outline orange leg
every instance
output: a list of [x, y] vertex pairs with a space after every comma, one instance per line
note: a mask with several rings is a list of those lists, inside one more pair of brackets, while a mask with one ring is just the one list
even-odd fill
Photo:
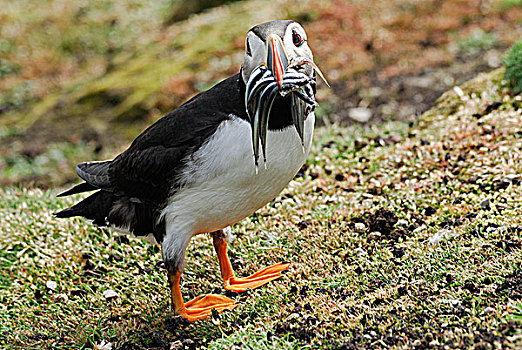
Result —
[[168, 278], [171, 291], [173, 309], [176, 315], [180, 315], [187, 319], [190, 322], [204, 319], [211, 315], [212, 309], [216, 309], [219, 313], [226, 309], [231, 310], [238, 304], [233, 300], [221, 295], [207, 295], [203, 297], [199, 296], [184, 304], [180, 288], [181, 271], [177, 271], [175, 274], [168, 273]]
[[222, 276], [223, 276], [225, 289], [236, 292], [242, 292], [259, 287], [269, 282], [281, 277], [281, 272], [287, 270], [290, 264], [288, 263], [279, 263], [263, 269], [248, 277], [244, 278], [236, 278], [230, 262], [227, 251], [227, 243], [220, 231], [213, 234], [213, 241], [218, 257]]

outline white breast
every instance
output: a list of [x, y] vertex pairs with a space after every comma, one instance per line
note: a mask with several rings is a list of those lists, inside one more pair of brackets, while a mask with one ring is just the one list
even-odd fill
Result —
[[180, 179], [184, 187], [172, 196], [162, 214], [166, 220], [167, 237], [171, 229], [183, 235], [212, 232], [236, 223], [252, 213], [276, 197], [293, 178], [305, 161], [310, 148], [315, 118], [312, 112], [305, 121], [304, 148], [294, 126], [290, 126], [281, 131], [268, 131], [267, 140], [267, 160], [265, 169], [262, 154], [259, 160], [259, 170], [256, 175], [252, 146], [250, 123], [236, 117], [223, 123], [209, 141], [205, 144], [187, 160], [187, 167]]

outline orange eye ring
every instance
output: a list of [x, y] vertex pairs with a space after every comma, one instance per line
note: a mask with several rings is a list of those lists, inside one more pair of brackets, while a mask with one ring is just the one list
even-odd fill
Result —
[[292, 32], [292, 39], [293, 43], [296, 47], [300, 47], [304, 42], [305, 41], [299, 33], [298, 34], [295, 30], [293, 31]]

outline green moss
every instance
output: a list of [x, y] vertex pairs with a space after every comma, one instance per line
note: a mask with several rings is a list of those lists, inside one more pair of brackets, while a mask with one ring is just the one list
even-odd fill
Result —
[[470, 96], [473, 94], [479, 94], [488, 87], [501, 85], [500, 83], [504, 75], [504, 68], [500, 68], [487, 73], [482, 73], [473, 79], [444, 93], [437, 101], [434, 107], [426, 112], [422, 115], [421, 126], [428, 126], [433, 119], [439, 117], [445, 117], [454, 113], [455, 113], [462, 104], [462, 96]]
[[505, 70], [505, 79], [508, 80], [513, 90], [517, 93], [522, 91], [522, 39], [519, 39], [509, 50], [507, 55], [504, 60]]
[[466, 54], [471, 55], [475, 55], [482, 51], [488, 50], [494, 47], [498, 40], [493, 34], [485, 32], [480, 28], [473, 31], [469, 36], [458, 42], [458, 44], [460, 51]]
[[508, 10], [514, 7], [522, 7], [522, 0], [501, 0], [496, 2], [496, 5], [502, 9], [503, 10]]
[[190, 1], [172, 0], [167, 1], [171, 3], [168, 10], [168, 14], [165, 20], [165, 24], [170, 25], [176, 22], [187, 19], [190, 15], [201, 12], [210, 8], [216, 7], [224, 4], [233, 2], [238, 0], [194, 0]]
[[[20, 84], [14, 86], [0, 95], [0, 108], [7, 110], [19, 108], [23, 105], [28, 102], [32, 99], [33, 91], [33, 86], [29, 80]], [[8, 61], [2, 60], [0, 58], [0, 78], [8, 75], [16, 71], [16, 66], [11, 65]]]

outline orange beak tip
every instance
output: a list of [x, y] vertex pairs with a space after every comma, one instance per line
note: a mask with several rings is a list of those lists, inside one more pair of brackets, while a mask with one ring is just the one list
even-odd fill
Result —
[[276, 81], [280, 91], [282, 90], [283, 80], [286, 68], [288, 65], [289, 61], [282, 42], [280, 38], [273, 34], [268, 37], [267, 43], [267, 66], [272, 72]]

